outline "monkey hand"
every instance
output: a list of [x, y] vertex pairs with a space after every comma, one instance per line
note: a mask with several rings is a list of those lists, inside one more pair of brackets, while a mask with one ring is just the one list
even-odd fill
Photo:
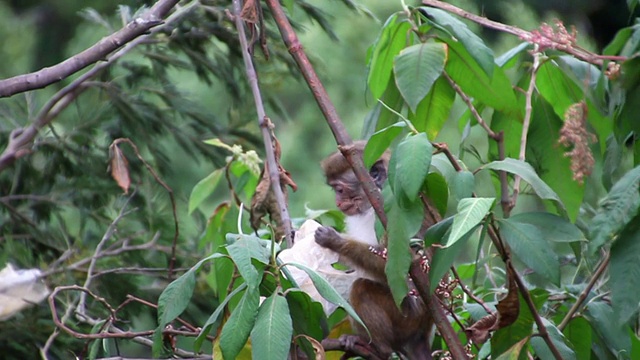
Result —
[[326, 248], [334, 250], [340, 245], [343, 240], [340, 234], [334, 229], [330, 227], [324, 226], [316, 229], [315, 234], [315, 239], [316, 243]]

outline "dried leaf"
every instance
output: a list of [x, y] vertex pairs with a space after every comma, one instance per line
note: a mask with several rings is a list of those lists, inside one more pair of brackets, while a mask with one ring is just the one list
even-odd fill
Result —
[[517, 287], [512, 270], [507, 267], [507, 276], [508, 291], [507, 295], [497, 303], [497, 312], [492, 314], [487, 315], [465, 330], [470, 339], [476, 344], [481, 344], [487, 341], [490, 336], [490, 332], [509, 326], [515, 322], [519, 314], [519, 300]]
[[117, 181], [118, 186], [122, 188], [125, 194], [127, 194], [131, 183], [129, 175], [128, 162], [126, 158], [118, 146], [112, 146], [111, 151], [112, 149], [111, 155], [112, 154], [110, 166], [111, 168], [111, 173], [112, 177]]

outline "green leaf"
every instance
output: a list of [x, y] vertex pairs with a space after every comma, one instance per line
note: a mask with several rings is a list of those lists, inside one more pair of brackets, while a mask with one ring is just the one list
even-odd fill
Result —
[[581, 317], [574, 317], [568, 324], [563, 331], [566, 338], [573, 347], [576, 353], [576, 357], [581, 360], [590, 360], [591, 356], [592, 339], [592, 331], [591, 326], [585, 318]]
[[220, 348], [225, 359], [235, 359], [241, 350], [245, 345], [254, 326], [259, 305], [259, 292], [255, 288], [248, 287], [242, 298], [232, 313], [222, 329], [220, 336]]
[[[566, 181], [573, 177], [574, 173], [571, 169], [571, 161], [569, 157], [559, 155], [558, 143], [560, 130], [564, 123], [555, 113], [548, 102], [539, 96], [534, 99], [532, 118], [528, 134], [527, 149], [527, 159], [537, 172], [542, 180], [554, 190], [566, 208], [569, 219], [574, 223], [577, 218], [581, 208], [586, 186], [576, 181]], [[520, 131], [516, 137], [519, 145]], [[513, 134], [505, 133], [505, 138]], [[558, 211], [559, 215], [564, 212]]]
[[426, 196], [433, 204], [436, 208], [442, 217], [446, 213], [448, 205], [449, 191], [446, 180], [442, 175], [436, 172], [428, 173], [423, 189]]
[[370, 169], [371, 167], [389, 147], [394, 139], [406, 128], [406, 122], [401, 121], [380, 130], [373, 134], [367, 143], [364, 150], [363, 156], [364, 164], [367, 169]]
[[529, 339], [528, 337], [519, 341], [506, 351], [496, 358], [496, 360], [518, 360], [522, 351], [522, 349]]
[[[576, 353], [567, 344], [564, 336], [552, 322], [543, 317], [541, 318], [552, 342], [561, 355], [563, 360], [577, 360]], [[543, 359], [551, 359], [555, 357], [542, 337], [533, 337], [531, 340], [531, 344], [538, 358]]]
[[590, 301], [586, 307], [585, 317], [589, 322], [593, 330], [601, 337], [612, 354], [631, 354], [631, 343], [628, 332], [629, 326], [625, 324], [615, 321], [616, 318], [613, 309], [607, 303], [600, 301]]
[[192, 214], [195, 209], [210, 195], [212, 194], [220, 180], [223, 173], [222, 169], [217, 169], [209, 175], [197, 183], [194, 187], [189, 198], [188, 213]]
[[609, 282], [611, 289], [611, 302], [614, 310], [618, 316], [616, 320], [621, 323], [626, 323], [638, 310], [638, 305], [640, 302], [640, 291], [630, 291], [630, 289], [638, 289], [640, 286], [640, 254], [640, 216], [636, 215], [624, 228], [611, 248], [611, 255], [609, 271], [610, 278]]
[[404, 48], [394, 60], [394, 73], [397, 86], [412, 111], [415, 112], [418, 105], [430, 91], [433, 85], [443, 72], [446, 59], [446, 45], [441, 43], [422, 43]]
[[445, 247], [450, 247], [458, 241], [463, 238], [463, 236], [472, 230], [483, 221], [484, 217], [488, 214], [495, 201], [495, 198], [467, 198], [461, 200], [458, 204], [457, 213], [454, 217], [452, 228], [446, 242]]
[[557, 285], [560, 285], [560, 268], [558, 259], [538, 228], [532, 225], [516, 222], [509, 219], [499, 220], [500, 226], [500, 232], [502, 236], [506, 241], [517, 258], [536, 272]]
[[494, 64], [493, 76], [489, 77], [462, 45], [457, 42], [450, 39], [442, 38], [438, 38], [449, 45], [448, 58], [445, 68], [447, 73], [460, 87], [466, 94], [483, 103], [499, 111], [503, 111], [512, 116], [522, 117], [522, 111], [519, 106], [509, 78], [505, 74], [503, 69]]
[[537, 227], [540, 231], [545, 240], [556, 242], [564, 242], [587, 241], [581, 230], [575, 225], [561, 217], [550, 213], [542, 212], [529, 212], [514, 215], [509, 218], [509, 221], [533, 225]]
[[530, 47], [530, 43], [526, 42], [523, 42], [509, 50], [495, 59], [495, 62], [500, 68], [507, 69], [513, 66], [518, 55], [525, 51]]
[[289, 307], [294, 329], [296, 334], [304, 334], [312, 337], [321, 342], [328, 333], [328, 326], [326, 316], [322, 305], [318, 302], [310, 298], [309, 294], [301, 290], [291, 288], [286, 290], [286, 296]]
[[387, 262], [385, 268], [385, 272], [388, 282], [390, 288], [396, 304], [400, 304], [405, 297], [409, 290], [406, 281], [407, 274], [412, 260], [409, 248], [411, 234], [407, 224], [411, 214], [411, 210], [407, 211], [400, 207], [397, 202], [393, 202], [391, 208], [388, 212], [388, 217], [387, 234], [388, 232]]
[[395, 194], [404, 194], [411, 202], [416, 199], [429, 170], [433, 149], [433, 147], [424, 132], [419, 134], [407, 137], [399, 144], [395, 152], [396, 161], [395, 190]]
[[418, 131], [422, 132], [426, 132], [430, 140], [434, 141], [448, 119], [452, 107], [455, 99], [455, 91], [444, 77], [440, 77], [435, 82], [427, 95], [418, 105], [415, 112], [410, 112], [408, 117]]
[[202, 343], [206, 338], [207, 335], [211, 332], [213, 324], [217, 322], [225, 309], [229, 301], [236, 295], [247, 288], [247, 283], [242, 283], [235, 289], [221, 302], [202, 327], [199, 334], [194, 342], [194, 349], [197, 353], [200, 350]]
[[293, 332], [292, 321], [289, 312], [289, 307], [285, 298], [277, 293], [274, 293], [264, 301], [260, 307], [255, 325], [251, 333], [253, 359], [268, 360], [277, 360], [286, 359], [289, 352]]
[[441, 26], [445, 28], [455, 37], [454, 41], [459, 41], [484, 71], [487, 77], [492, 78], [494, 69], [494, 55], [492, 50], [484, 44], [483, 40], [469, 29], [465, 23], [452, 16], [448, 12], [438, 9], [426, 7], [419, 8], [428, 14], [429, 19]]
[[455, 199], [459, 200], [471, 197], [474, 191], [475, 187], [475, 179], [473, 174], [466, 170], [455, 173], [451, 186]]
[[395, 81], [389, 81], [388, 85], [381, 99], [375, 103], [372, 110], [366, 115], [361, 138], [366, 139], [370, 138], [375, 131], [394, 124], [399, 118], [398, 114], [402, 113], [403, 108], [405, 103], [400, 93], [395, 84]]
[[195, 268], [192, 268], [167, 286], [161, 294], [158, 300], [158, 318], [159, 328], [162, 328], [181, 314], [186, 308], [189, 303], [195, 287], [196, 278], [195, 275]]
[[294, 266], [306, 272], [312, 281], [315, 287], [323, 298], [336, 305], [343, 308], [352, 318], [364, 327], [365, 327], [364, 323], [351, 306], [331, 285], [325, 278], [321, 276], [313, 270], [301, 264], [295, 263], [287, 263], [282, 266]]
[[589, 247], [592, 254], [596, 252], [600, 247], [610, 240], [637, 214], [640, 203], [639, 185], [640, 179], [640, 165], [625, 174], [611, 189], [606, 198], [601, 201], [600, 206], [596, 215], [591, 222], [590, 233], [591, 241]]
[[498, 171], [502, 170], [519, 176], [525, 181], [530, 184], [533, 189], [540, 198], [555, 201], [555, 202], [561, 211], [566, 212], [565, 208], [559, 197], [536, 173], [532, 167], [528, 163], [518, 160], [510, 158], [499, 161], [494, 161], [483, 166], [479, 169], [490, 169]]
[[[430, 265], [429, 277], [430, 281], [430, 289], [433, 293], [443, 277], [451, 267], [454, 261], [465, 247], [467, 240], [471, 238], [473, 231], [469, 231], [461, 237], [461, 239], [451, 246], [445, 248], [441, 248], [435, 251]], [[435, 244], [439, 244], [444, 245], [449, 234], [454, 218], [450, 217], [430, 227], [425, 235], [425, 247]]]
[[260, 246], [256, 243], [251, 244], [251, 241], [245, 241], [246, 237], [226, 247], [231, 258], [236, 265], [240, 274], [248, 285], [249, 287], [256, 288], [260, 284], [261, 276], [251, 261], [251, 252], [253, 246]]
[[393, 65], [393, 60], [407, 44], [407, 37], [411, 28], [411, 24], [406, 20], [402, 20], [398, 21], [398, 12], [389, 17], [384, 25], [378, 38], [373, 48], [371, 60], [369, 64], [368, 82], [373, 98], [378, 99], [383, 95], [391, 77]]

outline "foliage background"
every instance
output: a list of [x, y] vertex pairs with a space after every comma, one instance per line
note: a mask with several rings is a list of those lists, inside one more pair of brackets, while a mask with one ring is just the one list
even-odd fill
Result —
[[[218, 75], [202, 64], [198, 75], [193, 70], [198, 64], [165, 66], [172, 61], [158, 62], [160, 78], [138, 71], [144, 55], [136, 53], [125, 58], [126, 65], [111, 70], [122, 92], [107, 97], [97, 92], [84, 95], [77, 104], [62, 113], [38, 144], [39, 152], [0, 174], [0, 266], [10, 262], [20, 267], [57, 271], [45, 279], [52, 286], [79, 282], [83, 271], [65, 269], [55, 262], [69, 249], [77, 250], [70, 257], [77, 260], [89, 255], [126, 199], [107, 173], [109, 143], [114, 137], [127, 136], [138, 144], [176, 195], [181, 226], [178, 267], [190, 267], [205, 251], [199, 242], [208, 217], [220, 201], [228, 199], [228, 193], [220, 191], [192, 215], [187, 214], [187, 200], [195, 183], [223, 164], [227, 153], [199, 142], [216, 136], [262, 153], [256, 127], [253, 106], [247, 93], [244, 77], [225, 61], [241, 61], [238, 56], [215, 60], [228, 65]], [[0, 57], [4, 59], [0, 77], [5, 78], [55, 64], [94, 43], [119, 25], [116, 4], [109, 1], [18, 0], [0, 3]], [[365, 89], [367, 49], [375, 39], [382, 21], [399, 7], [398, 3], [370, 0], [358, 2], [371, 11], [369, 15], [351, 10], [338, 1], [309, 1], [323, 11], [336, 38], [300, 11], [294, 16], [304, 29], [300, 38], [353, 137], [359, 138], [363, 120], [373, 104]], [[286, 62], [259, 63], [263, 91], [272, 97], [269, 106], [283, 150], [283, 163], [301, 188], [289, 198], [293, 217], [304, 217], [305, 208], [333, 208], [333, 198], [315, 163], [334, 148], [334, 141], [304, 83], [287, 72]], [[454, 1], [472, 13], [485, 13], [490, 17], [528, 29], [536, 28], [540, 22], [559, 17], [578, 27], [583, 47], [598, 51], [629, 18], [624, 1], [611, 2], [577, 0], [565, 2], [541, 1]], [[160, 231], [162, 247], [169, 246], [173, 229], [169, 197], [137, 163], [133, 162], [138, 191], [131, 201], [139, 210], [124, 221], [120, 234], [141, 241]], [[53, 330], [48, 307], [42, 304], [0, 323], [0, 352], [16, 358], [33, 358]], [[28, 122], [60, 84], [42, 90], [0, 100], [0, 144], [3, 148], [11, 130]], [[125, 274], [101, 277], [98, 288], [117, 303], [122, 301], [131, 292], [154, 302], [168, 281], [163, 275]], [[122, 267], [132, 264], [147, 268], [167, 267], [167, 255], [161, 252], [133, 253], [107, 260], [103, 267]], [[186, 315], [196, 324], [215, 307], [204, 285]], [[153, 327], [155, 314], [147, 308], [135, 304], [126, 311], [137, 328]], [[69, 351], [80, 352], [84, 343], [62, 335], [57, 339], [52, 354], [58, 358], [66, 358]], [[450, 121], [437, 140], [457, 144], [461, 136], [457, 123]], [[514, 46], [518, 39], [490, 34], [496, 55]], [[203, 48], [188, 42], [184, 48], [196, 47], [215, 59], [215, 52], [230, 53], [219, 39]], [[468, 148], [487, 149], [488, 143], [479, 129], [473, 129]], [[176, 108], [176, 123], [161, 113], [169, 104]], [[99, 16], [78, 12], [89, 6], [109, 22], [101, 25]], [[161, 90], [171, 95], [170, 102], [151, 95]], [[119, 3], [137, 8], [143, 1], [123, 1]], [[138, 98], [138, 87], [155, 89]], [[146, 349], [135, 346], [130, 355], [143, 354]], [[604, 190], [595, 188], [591, 196], [595, 200]], [[179, 53], [174, 59], [187, 61], [186, 53]], [[459, 103], [451, 119], [465, 109]], [[27, 199], [10, 198], [17, 195], [30, 195]], [[492, 188], [489, 177], [482, 186]], [[143, 99], [132, 109], [125, 106]], [[475, 32], [486, 31], [469, 24]], [[113, 105], [119, 98], [121, 107]]]

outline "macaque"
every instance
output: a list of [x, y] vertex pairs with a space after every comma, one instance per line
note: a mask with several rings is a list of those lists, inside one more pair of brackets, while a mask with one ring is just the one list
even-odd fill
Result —
[[[399, 309], [396, 305], [388, 285], [384, 269], [386, 261], [383, 248], [378, 246], [374, 228], [375, 214], [361, 185], [345, 158], [339, 152], [331, 155], [321, 163], [327, 182], [335, 191], [337, 207], [346, 215], [347, 235], [343, 236], [329, 226], [316, 229], [315, 240], [318, 244], [340, 254], [340, 258], [355, 269], [361, 277], [354, 282], [350, 291], [350, 302], [356, 312], [367, 326], [371, 337], [362, 326], [352, 321], [357, 335], [343, 338], [347, 351], [357, 343], [367, 344], [374, 349], [373, 359], [387, 359], [394, 352], [401, 354], [409, 359], [431, 359], [428, 340], [432, 325], [430, 314], [420, 297], [407, 294]], [[387, 178], [389, 154], [385, 153], [370, 169], [370, 175], [380, 189]], [[365, 142], [356, 142], [355, 145], [360, 157], [364, 149]]]

